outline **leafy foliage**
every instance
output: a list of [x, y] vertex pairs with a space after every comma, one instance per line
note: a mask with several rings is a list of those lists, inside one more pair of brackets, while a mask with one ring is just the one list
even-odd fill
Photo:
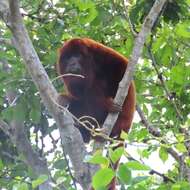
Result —
[[[159, 190], [185, 190], [190, 189], [188, 178], [180, 172], [180, 163], [172, 158], [168, 150], [172, 147], [178, 154], [183, 155], [184, 163], [190, 168], [190, 161], [187, 143], [189, 142], [190, 136], [183, 133], [181, 129], [189, 130], [190, 122], [190, 19], [189, 9], [190, 0], [174, 0], [167, 3], [160, 18], [156, 22], [151, 35], [147, 41], [140, 60], [137, 66], [134, 78], [137, 92], [137, 102], [152, 127], [160, 130], [161, 135], [157, 137], [152, 135], [136, 115], [132, 131], [127, 135], [123, 133], [126, 142], [136, 150], [137, 156], [133, 156], [127, 148], [120, 147], [114, 150], [110, 149], [107, 156], [99, 152], [85, 160], [91, 163], [100, 165], [100, 169], [94, 176], [92, 182], [95, 189], [105, 189], [114, 176], [118, 179], [119, 189], [138, 190], [154, 189]], [[127, 17], [128, 14], [135, 31], [139, 31], [142, 23], [155, 1], [149, 0], [129, 1], [130, 5], [126, 8], [122, 1], [94, 0], [66, 0], [62, 1], [56, 0], [49, 1], [39, 0], [21, 0], [21, 9], [24, 21], [36, 51], [51, 80], [56, 77], [55, 67], [57, 55], [57, 49], [62, 46], [63, 41], [72, 37], [88, 37], [103, 43], [113, 48], [129, 58], [131, 53], [135, 38], [132, 33]], [[8, 123], [15, 121], [23, 122], [25, 126], [25, 131], [33, 147], [40, 156], [48, 158], [49, 170], [55, 182], [55, 190], [62, 185], [71, 190], [75, 187], [67, 159], [63, 157], [57, 129], [51, 117], [42, 103], [38, 91], [34, 85], [29, 73], [25, 68], [23, 62], [15, 48], [9, 43], [1, 43], [0, 48], [0, 117]], [[24, 162], [24, 156], [19, 154], [7, 135], [0, 130], [0, 186], [6, 189], [23, 190], [34, 189], [47, 180], [47, 176], [36, 177], [28, 166]], [[169, 178], [151, 176], [151, 172], [160, 160], [167, 166], [168, 161], [173, 163], [171, 168], [159, 172]], [[0, 20], [0, 38], [11, 40], [11, 33]], [[16, 93], [16, 98], [11, 105], [7, 98], [7, 94], [12, 92]], [[119, 165], [118, 170], [114, 171], [110, 166], [121, 158], [123, 163]], [[57, 80], [53, 83], [59, 91], [63, 91], [62, 82]], [[144, 163], [145, 160], [149, 160], [154, 153], [156, 153], [155, 164]], [[5, 68], [8, 63], [9, 67]]]

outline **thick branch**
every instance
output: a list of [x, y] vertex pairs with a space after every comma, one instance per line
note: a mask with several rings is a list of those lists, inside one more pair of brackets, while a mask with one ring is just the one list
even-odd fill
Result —
[[[0, 127], [4, 133], [8, 135], [10, 138], [13, 144], [16, 144], [17, 149], [20, 154], [24, 155], [26, 163], [27, 164], [33, 169], [35, 174], [37, 175], [41, 175], [44, 174], [48, 176], [49, 176], [47, 165], [45, 160], [40, 159], [38, 155], [34, 152], [31, 145], [28, 140], [24, 131], [24, 126], [21, 122], [12, 121], [11, 127], [6, 123], [4, 121], [0, 120]], [[50, 176], [49, 179], [44, 184], [40, 185], [40, 190], [47, 189], [47, 190], [51, 190], [52, 188], [50, 184], [51, 182]]]
[[23, 23], [22, 17], [19, 11], [19, 0], [9, 0], [10, 12], [9, 14], [10, 28], [17, 44], [17, 48], [19, 52], [22, 57], [27, 68], [32, 77], [32, 78], [40, 93], [41, 98], [51, 114], [52, 114], [60, 130], [60, 133], [65, 150], [69, 155], [73, 165], [76, 175], [76, 177], [81, 185], [82, 185], [85, 190], [90, 183], [90, 179], [88, 171], [88, 165], [83, 163], [84, 157], [86, 153], [85, 147], [80, 134], [79, 130], [74, 127], [72, 117], [66, 112], [64, 115], [55, 102], [58, 96], [56, 91], [50, 81], [46, 72], [41, 64], [37, 54], [34, 49], [25, 27]]
[[[145, 19], [140, 32], [139, 33], [135, 41], [134, 46], [131, 57], [129, 61], [128, 66], [126, 70], [125, 74], [122, 80], [119, 85], [119, 88], [116, 95], [115, 99], [114, 99], [117, 104], [122, 105], [124, 101], [126, 96], [127, 96], [130, 83], [132, 80], [135, 68], [136, 63], [137, 65], [138, 60], [140, 57], [143, 47], [147, 37], [150, 33], [155, 21], [156, 21], [157, 18], [164, 5], [167, 0], [156, 0], [154, 4], [149, 13]], [[120, 113], [110, 113], [106, 119], [105, 123], [104, 121], [104, 126], [105, 130], [108, 135], [110, 134], [115, 123], [118, 117], [118, 114]]]
[[[145, 19], [142, 26], [141, 30], [137, 36], [134, 45], [131, 57], [130, 58], [126, 71], [122, 80], [119, 84], [119, 88], [117, 92], [116, 96], [114, 100], [116, 104], [121, 105], [123, 105], [123, 103], [128, 93], [129, 86], [132, 80], [134, 73], [136, 63], [137, 65], [138, 60], [140, 57], [143, 47], [147, 37], [150, 33], [155, 21], [156, 21], [158, 16], [164, 5], [167, 0], [156, 0], [154, 4], [149, 13]], [[104, 123], [103, 127], [105, 134], [109, 136], [118, 117], [119, 113], [109, 113]], [[94, 151], [103, 147], [103, 143], [97, 142], [94, 147]], [[96, 167], [95, 170], [97, 169]]]
[[[150, 33], [153, 26], [162, 8], [167, 0], [156, 0], [152, 8], [149, 13], [145, 19], [143, 24], [141, 30], [137, 36], [137, 37], [135, 41], [134, 46], [131, 57], [128, 64], [126, 71], [122, 80], [119, 84], [119, 88], [117, 92], [116, 96], [114, 100], [117, 104], [122, 105], [128, 93], [129, 86], [132, 80], [135, 68], [135, 66], [137, 63], [140, 56], [145, 42], [147, 37]], [[115, 123], [118, 117], [119, 113], [110, 113], [106, 119], [104, 123], [103, 128], [105, 129], [105, 133], [108, 135], [110, 134]]]
[[[39, 186], [40, 190], [46, 189], [48, 190], [52, 190], [51, 182], [52, 184], [52, 182], [50, 174], [49, 175], [47, 164], [45, 159], [40, 158], [40, 156], [33, 149], [28, 139], [24, 129], [25, 128], [24, 123], [20, 121], [12, 120], [9, 125], [5, 122], [1, 120], [0, 121], [0, 127], [4, 133], [8, 135], [13, 144], [15, 144], [17, 149], [19, 153], [25, 157], [25, 160], [26, 164], [30, 166], [33, 170], [36, 175], [44, 175], [44, 174], [48, 176], [48, 180]], [[6, 91], [6, 97], [10, 106], [16, 103], [15, 100], [17, 96], [16, 92], [12, 91], [8, 90], [10, 91]], [[2, 61], [3, 65], [2, 70], [7, 73], [10, 72], [11, 68], [9, 66], [7, 61]]]

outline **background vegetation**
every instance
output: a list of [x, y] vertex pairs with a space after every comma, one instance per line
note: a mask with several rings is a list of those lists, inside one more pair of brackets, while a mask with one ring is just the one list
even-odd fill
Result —
[[[152, 30], [151, 35], [147, 40], [135, 72], [134, 80], [136, 85], [137, 95], [137, 112], [132, 130], [128, 135], [124, 134], [127, 144], [135, 147], [139, 156], [134, 158], [126, 149], [121, 148], [109, 153], [109, 158], [99, 153], [92, 158], [89, 162], [100, 164], [102, 169], [93, 177], [93, 185], [98, 188], [107, 185], [114, 175], [116, 175], [120, 189], [137, 190], [147, 190], [151, 189], [160, 190], [190, 190], [190, 60], [190, 0], [173, 0], [166, 3]], [[140, 31], [142, 23], [152, 6], [155, 0], [132, 0], [127, 3], [120, 1], [96, 0], [92, 1], [72, 0], [59, 1], [55, 0], [21, 0], [21, 10], [24, 21], [33, 44], [40, 59], [51, 80], [56, 77], [55, 67], [57, 56], [57, 50], [65, 40], [75, 37], [88, 37], [105, 44], [113, 48], [127, 57], [131, 55], [135, 36]], [[3, 21], [0, 21], [0, 119], [9, 123], [14, 121], [23, 123], [25, 132], [35, 152], [41, 157], [47, 159], [48, 167], [55, 189], [65, 188], [69, 190], [79, 188], [72, 174], [72, 167], [68, 167], [68, 159], [64, 156], [56, 126], [47, 110], [41, 101], [38, 91], [24, 65], [22, 59], [14, 46], [11, 33]], [[36, 176], [25, 161], [25, 157], [17, 151], [17, 147], [10, 138], [0, 127], [0, 189], [28, 190], [36, 188], [47, 179], [44, 175]], [[173, 166], [165, 173], [154, 170], [154, 166], [144, 164], [144, 160], [149, 158], [153, 152], [158, 152], [158, 157], [155, 161], [155, 166], [160, 158], [164, 164], [168, 159], [173, 162]], [[117, 172], [107, 168], [110, 162], [118, 159], [122, 154], [124, 159]], [[64, 90], [61, 80], [52, 82], [59, 92]]]

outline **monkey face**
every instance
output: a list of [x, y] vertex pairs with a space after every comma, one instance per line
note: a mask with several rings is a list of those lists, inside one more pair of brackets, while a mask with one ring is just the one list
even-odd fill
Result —
[[87, 90], [92, 86], [94, 78], [95, 78], [95, 71], [94, 73], [95, 68], [94, 59], [91, 52], [90, 52], [88, 47], [82, 44], [81, 44], [74, 41], [68, 44], [66, 43], [60, 50], [60, 55], [58, 63], [58, 71], [60, 75], [61, 75], [66, 86], [68, 91], [74, 96], [77, 97], [82, 97]]

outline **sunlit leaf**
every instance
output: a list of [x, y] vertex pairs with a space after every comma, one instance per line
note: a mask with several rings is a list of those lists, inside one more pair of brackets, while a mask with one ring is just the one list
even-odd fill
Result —
[[48, 180], [48, 176], [46, 175], [40, 175], [36, 180], [32, 181], [32, 187], [35, 188], [42, 184], [46, 181]]
[[118, 147], [120, 148], [116, 148], [115, 150], [110, 149], [109, 154], [110, 157], [113, 163], [117, 162], [121, 157], [124, 152], [124, 148], [122, 147]]
[[166, 149], [167, 148], [161, 147], [160, 147], [159, 151], [159, 155], [163, 162], [166, 162], [164, 161], [168, 160], [168, 153]]
[[134, 161], [130, 161], [126, 163], [126, 165], [129, 169], [134, 170], [150, 170], [150, 167], [140, 163], [141, 162]]
[[190, 38], [190, 22], [188, 21], [180, 23], [177, 25], [175, 32], [176, 30], [177, 35], [178, 35], [185, 38]]
[[113, 171], [111, 170], [113, 169], [107, 168], [103, 169], [101, 169], [98, 171], [96, 173], [93, 177], [92, 180], [92, 184], [95, 189], [104, 188], [110, 183], [114, 176], [115, 175]]

